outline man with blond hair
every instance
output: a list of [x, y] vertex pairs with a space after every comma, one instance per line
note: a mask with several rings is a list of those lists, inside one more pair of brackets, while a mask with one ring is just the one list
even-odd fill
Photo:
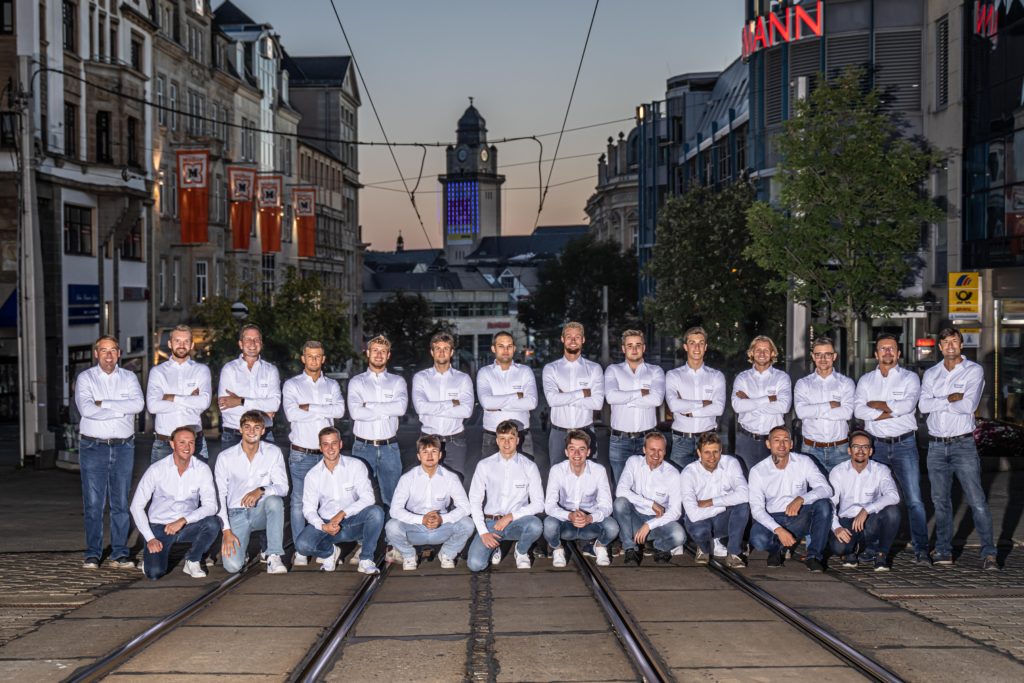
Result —
[[657, 409], [664, 403], [665, 391], [665, 373], [659, 366], [647, 364], [644, 359], [645, 339], [643, 332], [636, 330], [625, 330], [621, 336], [621, 346], [625, 359], [622, 363], [609, 365], [605, 370], [604, 377], [606, 399], [611, 409], [611, 430], [609, 446], [609, 458], [613, 479], [617, 482], [628, 459], [642, 452], [644, 435], [657, 426]]
[[785, 372], [773, 367], [778, 357], [778, 348], [768, 336], [760, 335], [753, 339], [748, 348], [747, 356], [752, 367], [738, 375], [734, 382], [731, 402], [737, 418], [735, 453], [742, 461], [748, 473], [758, 463], [768, 457], [768, 435], [772, 429], [785, 423], [785, 417], [791, 406], [792, 395], [790, 378]]
[[546, 365], [542, 373], [542, 384], [545, 396], [551, 410], [548, 446], [549, 465], [554, 465], [566, 458], [564, 449], [568, 430], [579, 429], [589, 432], [594, 443], [593, 427], [594, 412], [602, 409], [604, 401], [604, 376], [600, 365], [582, 357], [582, 351], [585, 341], [583, 325], [577, 322], [569, 322], [563, 326], [561, 336], [563, 347], [563, 357]]
[[687, 358], [685, 364], [666, 373], [666, 399], [673, 418], [670, 460], [681, 469], [696, 461], [697, 442], [705, 433], [716, 433], [718, 429], [717, 419], [724, 413], [726, 397], [726, 381], [723, 373], [706, 365], [703, 360], [708, 347], [707, 332], [700, 326], [687, 329], [683, 336], [683, 343]]

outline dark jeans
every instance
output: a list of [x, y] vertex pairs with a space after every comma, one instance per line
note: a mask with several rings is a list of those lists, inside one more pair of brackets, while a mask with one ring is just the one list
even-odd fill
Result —
[[[655, 519], [655, 515], [645, 515], [637, 512], [631, 501], [624, 497], [615, 498], [614, 505], [615, 517], [620, 529], [619, 536], [624, 550], [637, 549], [637, 544], [634, 538], [637, 531], [648, 521]], [[650, 530], [647, 539], [652, 542], [657, 550], [668, 552], [685, 543], [685, 532], [682, 526], [675, 520]]]
[[950, 443], [931, 442], [928, 449], [927, 462], [932, 501], [935, 509], [935, 555], [947, 557], [952, 555], [953, 513], [951, 498], [953, 475], [958, 479], [964, 492], [964, 497], [971, 510], [973, 521], [982, 545], [981, 557], [997, 555], [994, 542], [992, 517], [980, 480], [980, 461], [972, 434], [964, 439]]
[[[787, 516], [785, 512], [770, 513], [777, 525], [787, 530], [798, 541], [809, 534], [810, 538], [807, 549], [809, 558], [822, 559], [824, 547], [829, 538], [832, 515], [831, 502], [827, 499], [821, 499], [807, 505], [803, 505], [796, 516]], [[781, 552], [782, 546], [773, 529], [768, 529], [756, 521], [751, 528], [750, 542], [756, 550], [765, 550], [773, 554]]]
[[162, 543], [163, 549], [157, 553], [152, 553], [146, 548], [143, 554], [143, 564], [145, 575], [152, 580], [159, 579], [167, 573], [169, 556], [173, 543], [189, 543], [190, 547], [184, 558], [189, 561], [199, 562], [204, 554], [211, 546], [221, 530], [221, 519], [215, 515], [210, 515], [198, 521], [184, 526], [177, 534], [171, 535], [166, 534], [164, 530], [166, 524], [150, 524], [154, 537]]
[[134, 461], [134, 436], [122, 445], [107, 445], [83, 436], [80, 440], [79, 454], [80, 472], [83, 501], [86, 542], [85, 558], [101, 559], [103, 548], [103, 534], [104, 511], [109, 498], [110, 520], [111, 559], [128, 558], [130, 552], [127, 543], [130, 527], [129, 497]]
[[901, 519], [898, 505], [890, 505], [876, 513], [868, 515], [863, 530], [859, 532], [854, 532], [852, 526], [853, 518], [840, 518], [840, 525], [850, 531], [852, 537], [849, 543], [842, 543], [833, 533], [831, 541], [833, 553], [841, 556], [854, 555], [860, 546], [864, 552], [876, 555], [880, 553], [888, 555], [891, 546], [899, 529]]
[[447, 468], [457, 473], [460, 477], [464, 478], [466, 474], [467, 448], [467, 441], [465, 431], [456, 435], [444, 438], [448, 440], [442, 440], [442, 451], [443, 459], [441, 464]]
[[728, 536], [727, 549], [730, 554], [740, 555], [743, 551], [744, 532], [750, 517], [749, 506], [746, 502], [725, 508], [726, 510], [713, 517], [697, 521], [692, 521], [684, 515], [684, 526], [687, 533], [694, 542], [706, 553], [710, 555], [712, 551], [712, 539]]
[[676, 465], [681, 470], [698, 459], [696, 452], [696, 438], [691, 436], [686, 436], [673, 432], [671, 442], [671, 449], [669, 457], [670, 461]]
[[[644, 440], [643, 436], [637, 437], [627, 437], [611, 435], [609, 442], [609, 459], [613, 480], [613, 485], [617, 483], [624, 469], [627, 460], [634, 455], [642, 454]], [[563, 454], [562, 459], [566, 459]]]
[[745, 474], [749, 476], [750, 470], [757, 464], [769, 456], [770, 452], [764, 440], [755, 440], [747, 434], [740, 431], [737, 426], [735, 446], [735, 455], [741, 460]]
[[402, 473], [402, 465], [398, 443], [394, 442], [386, 445], [377, 446], [355, 439], [352, 450], [352, 455], [364, 461], [377, 481], [379, 488], [381, 499], [385, 507], [390, 507], [392, 496]]
[[384, 510], [376, 505], [371, 505], [353, 516], [342, 520], [339, 533], [332, 536], [320, 529], [307, 524], [294, 543], [297, 553], [307, 556], [311, 555], [321, 558], [329, 558], [333, 554], [335, 544], [354, 541], [361, 543], [360, 560], [373, 560], [378, 541], [384, 526]]
[[913, 546], [917, 553], [928, 553], [928, 534], [926, 513], [920, 486], [920, 478], [919, 457], [915, 436], [911, 435], [899, 442], [890, 444], [875, 438], [873, 460], [889, 466], [900, 489], [901, 498], [907, 509]]

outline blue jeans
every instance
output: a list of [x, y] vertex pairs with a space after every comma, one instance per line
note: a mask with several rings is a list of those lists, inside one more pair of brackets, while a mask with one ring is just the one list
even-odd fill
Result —
[[162, 543], [163, 547], [159, 553], [151, 553], [146, 547], [143, 554], [143, 566], [145, 574], [149, 579], [154, 580], [158, 579], [166, 574], [168, 566], [169, 554], [174, 543], [189, 543], [190, 547], [185, 557], [188, 561], [199, 562], [204, 554], [214, 542], [221, 529], [221, 519], [215, 515], [210, 515], [196, 522], [185, 525], [176, 535], [169, 535], [164, 532], [165, 524], [149, 524], [154, 537]]
[[931, 496], [935, 512], [935, 556], [952, 556], [953, 514], [951, 495], [953, 474], [958, 479], [963, 489], [965, 499], [971, 510], [975, 527], [982, 544], [981, 557], [995, 556], [997, 552], [994, 542], [992, 517], [980, 479], [980, 462], [973, 436], [951, 443], [931, 442], [928, 449], [927, 465], [931, 488]]
[[911, 435], [899, 442], [891, 444], [875, 439], [873, 460], [889, 466], [900, 489], [901, 497], [907, 509], [913, 547], [917, 553], [928, 553], [928, 539], [927, 518], [920, 486], [919, 456], [915, 436]]
[[107, 445], [84, 436], [80, 438], [79, 456], [86, 540], [85, 558], [102, 559], [104, 510], [109, 499], [110, 523], [111, 559], [128, 558], [130, 552], [127, 543], [130, 527], [129, 497], [134, 461], [134, 436], [122, 445]]
[[[821, 499], [809, 504], [803, 505], [796, 516], [787, 516], [785, 512], [770, 513], [777, 524], [788, 531], [798, 541], [809, 534], [810, 539], [807, 548], [807, 557], [822, 560], [825, 546], [829, 539], [832, 516], [832, 507], [829, 499]], [[765, 550], [772, 554], [781, 552], [782, 546], [773, 529], [768, 529], [756, 521], [752, 527], [750, 537], [751, 545], [758, 550]]]
[[643, 437], [626, 437], [611, 435], [609, 442], [609, 462], [611, 469], [613, 481], [613, 485], [617, 483], [625, 466], [626, 461], [634, 455], [642, 454], [644, 441]]
[[[172, 448], [170, 442], [154, 438], [151, 454], [150, 464], [155, 463], [172, 453]], [[208, 463], [208, 450], [205, 437], [201, 432], [196, 435], [196, 442], [194, 455], [199, 457], [204, 463]]]
[[840, 518], [840, 524], [850, 532], [852, 537], [849, 543], [842, 543], [833, 533], [831, 541], [833, 554], [844, 556], [852, 555], [857, 552], [858, 546], [862, 547], [864, 552], [873, 555], [881, 553], [887, 555], [899, 529], [901, 519], [898, 505], [890, 505], [878, 512], [868, 515], [863, 530], [859, 532], [854, 532], [852, 526], [853, 518]]
[[222, 563], [225, 570], [230, 573], [237, 573], [242, 567], [252, 531], [266, 530], [267, 542], [267, 555], [283, 555], [284, 505], [281, 496], [263, 496], [253, 508], [229, 508], [228, 515], [231, 531], [238, 538], [239, 546], [232, 555], [222, 553]]
[[849, 460], [850, 458], [847, 448], [848, 444], [845, 444], [823, 448], [811, 446], [804, 444], [800, 449], [801, 454], [812, 456], [823, 469], [826, 475], [835, 467], [840, 464]]
[[440, 553], [449, 558], [455, 558], [463, 549], [475, 530], [475, 526], [471, 517], [467, 516], [456, 522], [445, 523], [434, 529], [428, 529], [422, 524], [414, 524], [406, 523], [394, 518], [390, 519], [385, 526], [387, 542], [406, 558], [415, 557], [416, 553], [414, 546], [441, 545]]
[[373, 446], [357, 439], [353, 443], [352, 455], [364, 461], [377, 481], [384, 506], [389, 508], [393, 493], [402, 474], [402, 467], [399, 447], [397, 442], [381, 446]]
[[613, 516], [605, 517], [602, 521], [589, 524], [581, 528], [577, 528], [570, 521], [562, 521], [549, 515], [543, 522], [543, 535], [552, 549], [561, 547], [561, 540], [573, 541], [580, 540], [591, 541], [596, 539], [602, 546], [608, 546], [615, 540], [619, 533], [619, 526]]
[[321, 558], [329, 558], [333, 553], [337, 543], [357, 541], [361, 544], [360, 560], [373, 560], [380, 535], [384, 525], [384, 510], [376, 505], [371, 505], [351, 517], [342, 520], [339, 532], [333, 536], [316, 527], [307, 524], [295, 541], [296, 552], [307, 556], [311, 555]]
[[305, 478], [308, 473], [322, 458], [322, 454], [309, 454], [289, 449], [288, 466], [291, 477], [291, 484], [289, 496], [290, 501], [290, 521], [293, 544], [297, 544], [297, 538], [306, 525], [302, 509], [304, 485]]
[[442, 464], [447, 468], [455, 472], [461, 477], [465, 477], [467, 469], [466, 467], [467, 455], [467, 443], [465, 431], [456, 435], [445, 438], [449, 439], [442, 442], [442, 453], [443, 457]]
[[730, 554], [739, 555], [743, 552], [744, 532], [750, 516], [748, 503], [741, 503], [728, 508], [714, 517], [696, 521], [692, 521], [684, 515], [684, 524], [685, 530], [691, 539], [703, 550], [710, 555], [712, 551], [712, 538], [720, 538], [728, 536], [727, 549]]
[[[498, 520], [487, 520], [486, 524], [489, 531], [500, 535], [502, 541], [517, 540], [515, 549], [518, 554], [527, 554], [531, 546], [541, 537], [543, 530], [543, 524], [537, 516], [528, 515], [514, 520], [500, 532], [495, 532], [494, 527]], [[481, 537], [478, 533], [471, 543], [468, 553], [467, 566], [471, 571], [478, 572], [484, 569], [488, 566], [494, 550], [486, 547], [483, 542]]]
[[698, 459], [696, 452], [696, 438], [691, 436], [686, 436], [673, 432], [672, 434], [671, 449], [669, 456], [670, 461], [676, 465], [681, 470]]
[[751, 469], [757, 464], [769, 456], [770, 452], [764, 440], [755, 440], [747, 434], [740, 431], [737, 426], [735, 448], [735, 454], [740, 460], [743, 466], [744, 472], [748, 477]]
[[[220, 439], [221, 450], [237, 445], [241, 440], [241, 433], [239, 430], [227, 427], [222, 427]], [[262, 441], [271, 443], [275, 443], [274, 435], [272, 430], [268, 428], [265, 432]]]
[[[634, 539], [636, 532], [649, 520], [655, 519], [655, 515], [645, 515], [638, 512], [630, 501], [624, 497], [619, 497], [614, 500], [614, 515], [619, 527], [619, 537], [622, 543], [623, 550], [637, 549], [637, 545]], [[667, 552], [684, 543], [686, 538], [684, 529], [678, 522], [674, 521], [650, 530], [647, 539], [652, 541], [656, 549]]]

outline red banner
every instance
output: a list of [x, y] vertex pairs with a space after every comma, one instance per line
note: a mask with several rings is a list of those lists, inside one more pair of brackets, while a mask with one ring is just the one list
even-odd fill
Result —
[[180, 212], [181, 240], [183, 244], [204, 243], [208, 241], [209, 185], [209, 150], [178, 150], [176, 154], [178, 181], [178, 196]]
[[256, 173], [254, 168], [230, 166], [227, 168], [228, 180], [228, 194], [230, 203], [230, 222], [232, 234], [232, 249], [245, 251], [249, 250], [253, 216], [253, 205]]
[[310, 258], [315, 256], [316, 229], [316, 187], [295, 187], [292, 192], [293, 209], [297, 224], [298, 238], [298, 258]]
[[281, 230], [283, 179], [280, 175], [257, 176], [256, 185], [256, 200], [259, 211], [259, 219], [262, 253], [277, 253], [281, 251]]

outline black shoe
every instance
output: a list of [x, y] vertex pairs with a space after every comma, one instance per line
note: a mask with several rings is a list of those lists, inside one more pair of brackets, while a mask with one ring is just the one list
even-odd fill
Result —
[[625, 551], [624, 564], [627, 565], [638, 566], [641, 564], [642, 556], [640, 552], [636, 549], [628, 549]]
[[672, 558], [672, 554], [668, 551], [664, 551], [655, 549], [653, 555], [654, 561], [657, 563], [670, 563]]
[[999, 570], [999, 566], [995, 555], [987, 555], [982, 561], [982, 569], [987, 571], [992, 570]]
[[782, 551], [778, 551], [780, 552], [769, 553], [767, 560], [767, 567], [781, 567], [783, 563]]
[[810, 557], [805, 561], [808, 571], [816, 573], [820, 573], [825, 571], [825, 567], [823, 563], [818, 558]]
[[914, 555], [914, 564], [922, 564], [928, 566], [932, 564], [932, 560], [927, 551], [916, 551]]

